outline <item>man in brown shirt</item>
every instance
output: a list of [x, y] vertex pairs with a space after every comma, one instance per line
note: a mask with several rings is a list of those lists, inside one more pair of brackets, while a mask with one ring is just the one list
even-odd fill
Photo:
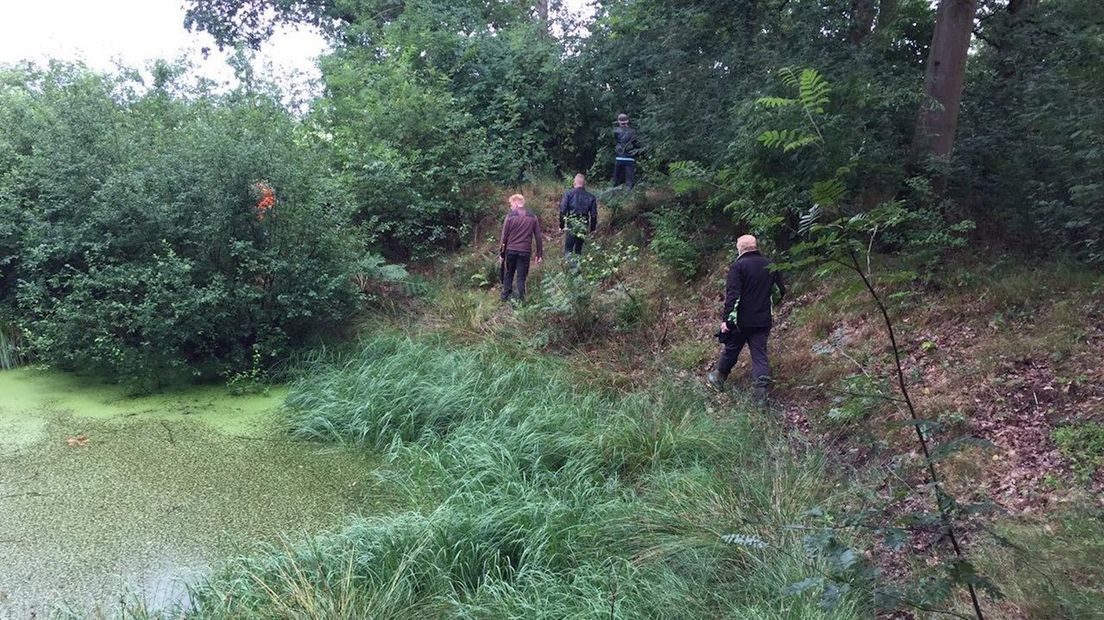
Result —
[[508, 301], [513, 293], [518, 301], [523, 301], [525, 293], [525, 282], [528, 274], [533, 241], [536, 246], [536, 264], [542, 263], [543, 243], [539, 220], [536, 215], [529, 212], [524, 208], [525, 200], [521, 194], [516, 194], [509, 198], [510, 210], [504, 221], [501, 239], [501, 248], [505, 263], [501, 300]]

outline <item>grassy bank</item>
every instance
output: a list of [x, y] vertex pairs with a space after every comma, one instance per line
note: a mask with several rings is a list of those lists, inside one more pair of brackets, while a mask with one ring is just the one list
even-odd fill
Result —
[[[370, 338], [357, 355], [316, 360], [289, 394], [292, 434], [301, 440], [349, 444], [374, 453], [386, 464], [375, 474], [404, 509], [350, 522], [345, 529], [239, 561], [194, 591], [192, 617], [767, 618], [872, 617], [880, 607], [926, 617], [970, 610], [950, 585], [963, 582], [930, 520], [930, 494], [891, 402], [862, 397], [885, 373], [886, 348], [864, 292], [844, 281], [794, 274], [793, 295], [779, 311], [773, 351], [779, 416], [749, 408], [738, 398], [708, 399], [697, 385], [717, 351], [710, 334], [727, 256], [719, 229], [696, 245], [703, 272], [688, 279], [653, 242], [664, 231], [647, 215], [674, 198], [658, 191], [634, 196], [616, 211], [617, 227], [601, 227], [589, 244], [581, 277], [568, 278], [553, 250], [531, 277], [529, 303], [516, 309], [499, 304], [494, 286], [495, 241], [476, 234], [469, 252], [419, 271], [427, 286], [416, 298], [393, 299], [392, 313], [373, 318]], [[973, 433], [996, 444], [950, 456], [941, 464], [957, 497], [981, 509], [991, 496], [1013, 513], [962, 514], [969, 560], [1005, 594], [1003, 600], [985, 593], [986, 618], [1099, 618], [1101, 553], [1097, 486], [1076, 483], [1065, 461], [1067, 448], [1048, 439], [1054, 427], [1077, 429], [1097, 418], [1100, 276], [1055, 264], [1042, 269], [970, 256], [928, 284], [906, 283], [889, 288], [909, 378], [923, 411], [946, 429], [935, 441]], [[559, 187], [536, 187], [531, 202], [550, 228]], [[1088, 464], [1096, 443], [1083, 432], [1066, 443]], [[496, 229], [496, 216], [479, 229]]]
[[440, 341], [381, 335], [368, 342], [361, 353], [349, 360], [319, 361], [307, 379], [293, 386], [289, 398], [295, 435], [311, 439], [356, 444], [388, 459], [379, 476], [405, 493], [415, 509], [356, 521], [340, 531], [239, 562], [193, 592], [193, 617], [400, 618], [410, 617], [553, 618], [845, 618], [870, 616], [869, 591], [811, 588], [802, 594], [787, 594], [787, 586], [839, 570], [839, 556], [807, 554], [804, 526], [816, 530], [815, 508], [847, 502], [814, 449], [777, 442], [778, 423], [742, 409], [713, 410], [701, 394], [665, 383], [627, 395], [607, 393], [564, 365], [549, 360], [517, 361], [490, 347], [449, 350]]

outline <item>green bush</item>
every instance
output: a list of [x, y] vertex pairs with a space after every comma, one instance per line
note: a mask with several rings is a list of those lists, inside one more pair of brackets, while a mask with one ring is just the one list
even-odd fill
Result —
[[590, 240], [587, 252], [580, 257], [565, 259], [564, 269], [547, 271], [539, 278], [539, 294], [533, 297], [533, 303], [522, 310], [521, 319], [534, 326], [538, 346], [542, 347], [560, 344], [573, 345], [589, 340], [613, 328], [621, 330], [632, 329], [645, 321], [647, 310], [642, 299], [620, 280], [627, 264], [635, 262], [639, 255], [638, 247], [618, 242], [604, 246], [596, 240]]
[[439, 81], [418, 72], [415, 60], [403, 55], [381, 63], [373, 50], [349, 49], [325, 58], [322, 67], [329, 95], [314, 111], [312, 119], [324, 131], [336, 172], [356, 205], [354, 216], [390, 258], [428, 258], [456, 248], [470, 224], [481, 216], [473, 189], [486, 180], [491, 162], [489, 147], [474, 118]]
[[[143, 92], [132, 77], [94, 74], [78, 66], [53, 65], [45, 71], [30, 69], [4, 74], [0, 96], [0, 158], [8, 162], [0, 175], [0, 303], [16, 321], [27, 345], [42, 361], [66, 368], [104, 373], [150, 387], [184, 374], [211, 378], [252, 366], [254, 352], [260, 352], [266, 367], [346, 321], [358, 308], [358, 293], [351, 277], [362, 247], [349, 224], [349, 204], [303, 127], [272, 98], [242, 91], [220, 96], [163, 81]], [[275, 191], [276, 208], [262, 221], [258, 218], [259, 182]]]
[[687, 238], [689, 234], [685, 229], [686, 214], [676, 209], [663, 209], [650, 214], [654, 229], [653, 236], [649, 246], [661, 263], [682, 279], [689, 280], [697, 275], [702, 263], [699, 249]]

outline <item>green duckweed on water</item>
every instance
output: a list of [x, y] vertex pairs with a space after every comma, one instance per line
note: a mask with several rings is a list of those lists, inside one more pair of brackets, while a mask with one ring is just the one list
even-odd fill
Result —
[[0, 618], [28, 618], [62, 604], [83, 611], [110, 604], [128, 592], [155, 604], [179, 600], [184, 591], [180, 581], [203, 574], [220, 561], [249, 550], [256, 542], [273, 542], [333, 526], [346, 516], [375, 503], [378, 494], [369, 481], [375, 463], [357, 452], [288, 441], [274, 430], [283, 392], [237, 397], [218, 386], [189, 388], [182, 391], [137, 398], [128, 397], [123, 389], [52, 371], [23, 369], [0, 372]]

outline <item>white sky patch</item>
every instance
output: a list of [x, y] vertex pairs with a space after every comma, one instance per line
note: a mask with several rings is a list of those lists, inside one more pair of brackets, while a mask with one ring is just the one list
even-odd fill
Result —
[[[173, 60], [183, 56], [193, 63], [199, 76], [232, 86], [236, 83], [233, 72], [226, 63], [226, 54], [218, 52], [211, 37], [205, 33], [189, 33], [183, 25], [185, 11], [182, 0], [0, 0], [0, 65], [29, 60], [43, 65], [49, 59], [84, 62], [94, 69], [111, 71], [119, 64], [141, 69], [156, 59]], [[283, 29], [263, 45], [254, 62], [257, 77], [279, 84], [286, 93], [312, 91], [310, 84], [320, 76], [315, 60], [328, 49], [322, 36], [309, 29]], [[565, 9], [583, 15], [591, 14], [590, 0], [564, 0]], [[200, 50], [205, 47], [213, 50], [205, 60]]]
[[[222, 83], [235, 84], [233, 72], [225, 61], [227, 55], [218, 51], [211, 37], [205, 33], [190, 33], [184, 27], [184, 6], [179, 0], [0, 0], [0, 64], [13, 64], [27, 59], [42, 65], [49, 59], [84, 62], [94, 69], [110, 71], [118, 64], [130, 67], [142, 68], [155, 59], [173, 60], [183, 56], [194, 64], [198, 75]], [[328, 47], [320, 35], [307, 29], [284, 29], [263, 45], [255, 60], [257, 76], [297, 90], [319, 76], [315, 61]], [[204, 46], [213, 50], [205, 60], [200, 51]]]

